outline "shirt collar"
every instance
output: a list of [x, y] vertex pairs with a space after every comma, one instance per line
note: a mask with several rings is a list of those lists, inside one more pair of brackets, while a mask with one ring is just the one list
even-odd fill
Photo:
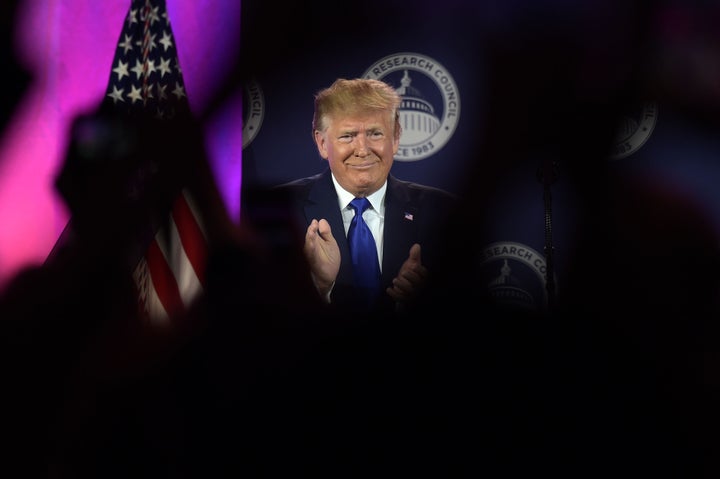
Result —
[[[356, 197], [353, 194], [342, 188], [335, 178], [335, 176], [331, 174], [332, 179], [337, 193], [340, 208], [342, 209], [346, 208], [351, 201]], [[387, 179], [380, 188], [369, 196], [366, 196], [374, 210], [381, 212], [383, 201], [387, 187]]]

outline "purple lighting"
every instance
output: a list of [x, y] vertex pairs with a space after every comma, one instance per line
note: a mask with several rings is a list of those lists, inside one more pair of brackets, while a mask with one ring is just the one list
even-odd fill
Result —
[[[68, 221], [68, 211], [53, 187], [55, 176], [64, 158], [70, 122], [77, 114], [95, 109], [100, 103], [107, 87], [116, 45], [131, 0], [25, 0], [20, 2], [15, 35], [18, 61], [27, 68], [32, 78], [0, 137], [0, 288], [24, 266], [43, 262]], [[219, 88], [238, 60], [240, 27], [240, 0], [167, 0], [167, 8], [174, 34], [190, 106], [206, 126], [207, 149], [218, 186], [233, 219], [239, 219], [240, 199], [242, 134], [241, 101], [224, 98], [220, 108], [209, 109]]]

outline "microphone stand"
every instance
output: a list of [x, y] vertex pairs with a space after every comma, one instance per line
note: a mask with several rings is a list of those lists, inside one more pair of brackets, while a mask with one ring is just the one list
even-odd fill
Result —
[[558, 164], [556, 160], [545, 159], [538, 174], [539, 178], [542, 182], [543, 186], [543, 194], [545, 225], [545, 240], [544, 251], [546, 262], [546, 288], [548, 303], [548, 311], [554, 312], [556, 300], [555, 296], [556, 290], [554, 268], [554, 249], [552, 235], [552, 200], [551, 185], [557, 180], [558, 172]]

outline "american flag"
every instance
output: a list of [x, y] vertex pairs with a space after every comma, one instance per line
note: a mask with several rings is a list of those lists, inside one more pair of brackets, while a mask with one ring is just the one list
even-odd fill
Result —
[[[121, 32], [113, 63], [106, 95], [103, 106], [131, 113], [138, 111], [163, 119], [190, 113], [173, 35], [164, 0], [131, 0], [131, 4]], [[203, 293], [205, 277], [204, 273], [207, 256], [207, 241], [199, 211], [188, 189], [184, 189], [175, 201], [169, 219], [155, 234], [145, 254], [132, 273], [139, 292], [139, 306], [151, 321], [163, 323], [184, 312]]]

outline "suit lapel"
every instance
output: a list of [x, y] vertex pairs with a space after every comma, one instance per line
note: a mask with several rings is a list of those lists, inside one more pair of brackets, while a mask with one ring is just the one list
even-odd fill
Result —
[[384, 285], [388, 285], [400, 269], [401, 265], [407, 258], [411, 247], [417, 236], [416, 232], [417, 208], [410, 200], [405, 189], [394, 177], [389, 176], [385, 204], [384, 250], [383, 255], [382, 281]]

